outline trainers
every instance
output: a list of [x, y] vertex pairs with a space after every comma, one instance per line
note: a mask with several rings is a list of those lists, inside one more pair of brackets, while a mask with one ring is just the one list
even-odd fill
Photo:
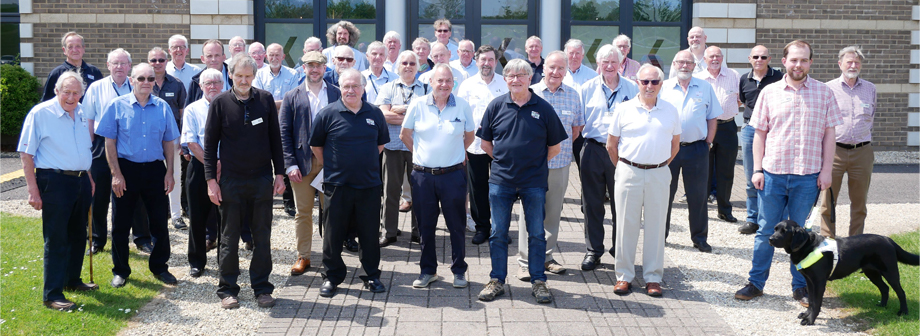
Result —
[[455, 288], [465, 288], [468, 286], [468, 282], [465, 278], [465, 274], [454, 274], [454, 278], [452, 286]]
[[438, 280], [438, 276], [435, 274], [421, 274], [413, 283], [413, 287], [416, 288], [423, 288], [427, 287], [432, 283]]
[[554, 260], [550, 260], [545, 262], [545, 270], [548, 272], [555, 274], [564, 274], [567, 270], [560, 264]]
[[238, 308], [240, 307], [238, 299], [234, 296], [228, 296], [222, 299], [221, 300], [221, 307], [224, 309], [233, 309]]
[[531, 278], [530, 276], [529, 269], [527, 266], [519, 266], [519, 271], [517, 275], [517, 278], [522, 281], [529, 282]]
[[687, 201], [687, 195], [685, 194], [679, 198], [677, 202], [682, 203], [686, 203]]
[[187, 230], [188, 228], [187, 224], [185, 222], [182, 217], [178, 217], [171, 220], [171, 222], [174, 228], [180, 230]]
[[475, 223], [469, 214], [467, 214], [466, 229], [469, 232], [476, 232], [475, 225]]
[[806, 286], [801, 288], [795, 289], [793, 292], [793, 299], [799, 302], [802, 306], [807, 308], [809, 307], [808, 294]]
[[500, 296], [504, 294], [504, 284], [499, 281], [498, 279], [492, 278], [482, 291], [479, 294], [478, 299], [482, 301], [491, 301], [495, 299], [495, 297]]
[[275, 299], [269, 294], [261, 294], [257, 296], [257, 302], [258, 306], [263, 308], [272, 307], [275, 305]]
[[552, 302], [552, 296], [544, 281], [536, 280], [532, 285], [532, 294], [536, 299], [537, 303], [548, 303]]
[[762, 296], [763, 292], [759, 289], [757, 289], [753, 284], [749, 283], [746, 286], [739, 290], [735, 294], [735, 298], [738, 299], [747, 301], [752, 299], [755, 297]]

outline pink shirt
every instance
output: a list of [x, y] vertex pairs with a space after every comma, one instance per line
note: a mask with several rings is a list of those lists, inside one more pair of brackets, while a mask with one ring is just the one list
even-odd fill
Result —
[[846, 83], [845, 78], [842, 76], [826, 83], [834, 95], [844, 123], [835, 128], [836, 142], [853, 145], [871, 141], [871, 133], [876, 105], [876, 88], [874, 84], [858, 77], [856, 83], [852, 88]]
[[720, 120], [728, 120], [732, 119], [738, 114], [739, 108], [739, 90], [740, 76], [736, 71], [723, 66], [720, 71], [718, 77], [713, 77], [708, 70], [694, 74], [695, 77], [702, 79], [709, 83], [712, 87], [723, 111], [723, 113], [716, 118]]
[[620, 75], [629, 79], [636, 82], [636, 77], [639, 69], [641, 65], [639, 62], [629, 58], [625, 58], [625, 61], [620, 64], [619, 73]]
[[782, 80], [764, 87], [756, 102], [749, 125], [758, 130], [767, 132], [762, 167], [765, 171], [775, 174], [788, 174], [805, 175], [819, 173], [822, 167], [823, 151], [822, 142], [826, 128], [842, 124], [841, 114], [833, 93], [828, 86], [808, 76], [802, 87], [797, 90], [786, 83], [788, 75], [784, 75]]

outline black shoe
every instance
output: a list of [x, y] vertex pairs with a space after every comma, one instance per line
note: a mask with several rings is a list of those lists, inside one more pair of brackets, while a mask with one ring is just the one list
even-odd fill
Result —
[[378, 243], [380, 248], [388, 246], [393, 243], [396, 242], [396, 238], [394, 237], [381, 237]]
[[113, 280], [112, 278], [111, 284], [114, 288], [118, 288], [122, 287], [126, 284], [127, 278], [122, 277], [118, 275], [114, 275]]
[[381, 293], [386, 291], [386, 287], [383, 284], [379, 279], [369, 279], [371, 280], [366, 280], [364, 283], [364, 288], [365, 288], [374, 293]]
[[154, 275], [155, 278], [168, 285], [176, 285], [178, 282], [176, 278], [172, 274], [167, 271], [158, 275]]
[[296, 215], [296, 209], [295, 204], [293, 200], [287, 200], [289, 201], [284, 201], [284, 210], [288, 215], [292, 217]]
[[190, 270], [189, 275], [194, 278], [197, 278], [201, 276], [204, 272], [203, 268], [199, 268], [194, 267], [190, 268]]
[[701, 243], [695, 243], [694, 242], [693, 247], [698, 249], [701, 252], [710, 253], [712, 252], [712, 248], [708, 243], [704, 242], [699, 242]]
[[585, 271], [590, 271], [595, 269], [600, 263], [600, 256], [595, 256], [587, 253], [581, 265], [581, 269]]
[[350, 238], [345, 240], [344, 245], [345, 249], [351, 252], [357, 252], [360, 250], [360, 246], [357, 241], [353, 238]]
[[472, 239], [472, 243], [475, 244], [481, 244], [487, 241], [490, 234], [484, 231], [477, 231]]
[[337, 285], [333, 284], [331, 281], [327, 280], [326, 279], [320, 288], [320, 291], [319, 295], [323, 297], [331, 297], [335, 296], [337, 289]]
[[248, 251], [253, 251], [254, 247], [252, 242], [244, 242], [244, 249]]
[[739, 227], [738, 231], [742, 234], [752, 234], [758, 231], [759, 229], [759, 225], [755, 223], [751, 222], [747, 222], [740, 227]]
[[96, 245], [91, 245], [91, 247], [86, 251], [86, 255], [95, 254], [97, 254], [103, 251], [103, 247], [95, 246]]
[[99, 287], [97, 284], [93, 283], [82, 283], [82, 282], [77, 285], [69, 286], [65, 286], [64, 289], [65, 291], [78, 292], [94, 291], [98, 289]]
[[136, 246], [139, 252], [146, 255], [150, 255], [151, 254], [153, 249], [153, 245], [150, 243], [145, 243]]
[[717, 214], [718, 219], [723, 220], [730, 223], [736, 223], [738, 220], [729, 213], [721, 213], [721, 212]]
[[187, 224], [185, 222], [181, 216], [179, 217], [171, 220], [171, 222], [174, 228], [180, 230], [187, 230], [188, 228]]
[[412, 235], [410, 239], [411, 242], [418, 243], [420, 244], [420, 236], [418, 235]]
[[216, 241], [212, 240], [207, 240], [206, 243], [206, 250], [209, 251], [213, 250], [217, 248], [217, 244]]
[[749, 283], [746, 286], [736, 292], [734, 298], [747, 301], [759, 296], [763, 296], [763, 292], [755, 287], [753, 284]]
[[808, 294], [806, 286], [801, 288], [795, 289], [793, 292], [793, 299], [799, 302], [801, 306], [808, 308], [809, 307]]

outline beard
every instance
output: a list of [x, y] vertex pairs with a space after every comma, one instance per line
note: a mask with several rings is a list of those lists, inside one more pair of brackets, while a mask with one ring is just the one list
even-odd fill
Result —
[[800, 81], [804, 80], [807, 76], [808, 75], [807, 72], [801, 72], [803, 73], [799, 76], [797, 76], [794, 72], [790, 71], [789, 73], [788, 71], [788, 75], [792, 80], [796, 81]]
[[844, 76], [848, 79], [855, 79], [859, 77], [860, 72], [858, 71], [855, 72], [847, 71], [845, 73], [844, 71]]
[[680, 80], [687, 80], [691, 78], [692, 76], [692, 72], [686, 71], [678, 71], [676, 75], [676, 77]]

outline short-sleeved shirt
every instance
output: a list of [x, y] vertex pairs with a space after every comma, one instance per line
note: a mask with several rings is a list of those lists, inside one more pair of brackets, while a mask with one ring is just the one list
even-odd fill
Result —
[[[353, 47], [349, 47], [352, 49], [355, 59], [353, 67], [359, 71], [363, 71], [369, 67], [369, 63], [364, 53]], [[327, 68], [334, 70], [335, 66], [333, 62], [334, 58], [334, 50], [336, 46], [332, 46], [327, 48], [322, 51], [327, 60]]]
[[531, 92], [531, 99], [522, 106], [518, 106], [511, 98], [510, 93], [498, 97], [491, 102], [485, 111], [480, 128], [477, 134], [482, 140], [492, 142], [494, 159], [491, 165], [491, 171], [489, 182], [509, 187], [520, 188], [548, 188], [548, 147], [556, 145], [566, 139], [566, 132], [552, 106], [537, 95]]
[[117, 158], [123, 158], [136, 163], [145, 163], [165, 159], [163, 151], [162, 142], [173, 141], [180, 136], [176, 121], [168, 104], [158, 97], [151, 95], [145, 105], [141, 106], [133, 93], [113, 99], [106, 107], [101, 119], [97, 120], [95, 134], [110, 139], [116, 139]]
[[440, 111], [435, 103], [433, 94], [429, 94], [410, 103], [402, 127], [413, 130], [413, 163], [427, 168], [439, 168], [450, 167], [465, 161], [464, 132], [473, 132], [477, 126], [473, 123], [472, 111], [467, 102], [450, 94], [445, 109]]
[[203, 70], [199, 67], [185, 62], [181, 68], [176, 67], [173, 61], [167, 62], [166, 70], [168, 74], [177, 78], [181, 81], [187, 93], [189, 90], [189, 86], [192, 81], [192, 78]]
[[834, 94], [843, 122], [835, 128], [836, 142], [853, 145], [871, 141], [871, 133], [873, 124], [877, 98], [875, 84], [858, 77], [856, 83], [852, 88], [846, 82], [844, 76], [825, 83]]
[[[187, 147], [189, 143], [196, 143], [204, 150], [205, 126], [207, 120], [210, 103], [207, 99], [202, 98], [185, 107], [182, 125], [182, 132], [180, 140], [180, 145]], [[194, 156], [193, 152], [189, 153]]]
[[[451, 54], [449, 61], [457, 60], [459, 59], [458, 44], [453, 40], [449, 39], [447, 44], [446, 45]], [[429, 47], [431, 47], [437, 42], [438, 42], [436, 37], [432, 42], [431, 42]]]
[[470, 64], [466, 66], [463, 66], [461, 60], [457, 59], [449, 62], [449, 64], [452, 68], [463, 71], [467, 73], [467, 78], [470, 78], [476, 75], [479, 71], [477, 66], [475, 60], [471, 60]]
[[126, 78], [121, 86], [115, 83], [111, 76], [108, 76], [99, 80], [88, 86], [83, 97], [82, 108], [85, 117], [90, 120], [98, 120], [101, 116], [107, 104], [116, 97], [132, 93], [132, 86], [129, 78]]
[[335, 186], [345, 186], [357, 189], [366, 189], [382, 185], [380, 174], [380, 165], [378, 147], [390, 142], [389, 133], [385, 126], [386, 122], [380, 109], [370, 103], [364, 102], [356, 114], [345, 107], [341, 99], [321, 109], [315, 120], [310, 141], [310, 147], [323, 147], [323, 165], [324, 183]]
[[540, 59], [539, 65], [532, 62], [528, 59], [526, 59], [528, 63], [531, 67], [533, 71], [533, 75], [531, 79], [531, 84], [533, 85], [537, 84], [541, 82], [544, 76], [544, 69], [543, 67], [545, 63], [545, 60], [542, 56]]
[[23, 125], [17, 150], [34, 156], [35, 168], [80, 171], [90, 170], [92, 162], [92, 144], [89, 137], [88, 119], [84, 115], [79, 103], [75, 109], [73, 118], [64, 110], [57, 99], [52, 99], [35, 105], [27, 115]]
[[712, 87], [705, 81], [695, 77], [691, 77], [685, 94], [676, 77], [663, 82], [659, 97], [671, 104], [678, 109], [681, 120], [681, 135], [680, 142], [687, 143], [706, 139], [708, 132], [708, 120], [716, 119], [723, 111]]
[[[454, 80], [454, 84], [452, 92], [455, 96], [459, 92], [459, 88], [462, 82], [468, 78], [466, 72], [455, 69], [451, 67], [450, 69], [452, 73]], [[429, 71], [421, 75], [417, 78], [421, 82], [430, 85], [430, 80], [434, 73], [433, 71]]]
[[806, 175], [819, 173], [822, 167], [823, 139], [826, 128], [840, 126], [843, 122], [833, 91], [824, 84], [808, 76], [802, 86], [797, 90], [786, 82], [786, 74], [782, 80], [763, 88], [755, 106], [750, 123], [756, 130], [767, 132], [761, 169], [774, 174], [785, 174]]
[[617, 145], [618, 151], [618, 156], [638, 164], [656, 165], [668, 160], [671, 155], [673, 136], [681, 134], [681, 124], [677, 109], [668, 102], [658, 99], [655, 106], [650, 110], [645, 109], [637, 98], [618, 105], [614, 111], [614, 116], [607, 133], [612, 136], [619, 137]]
[[717, 98], [719, 104], [723, 112], [717, 119], [722, 120], [733, 120], [738, 113], [739, 108], [738, 104], [739, 98], [738, 87], [735, 83], [739, 83], [739, 75], [735, 70], [724, 67], [721, 67], [718, 77], [713, 77], [709, 71], [705, 71], [694, 74], [693, 76], [701, 79], [710, 84]]
[[362, 71], [362, 75], [366, 78], [367, 83], [365, 87], [366, 99], [369, 102], [374, 103], [382, 87], [388, 83], [397, 80], [399, 77], [394, 73], [390, 71], [385, 67], [382, 68], [380, 76], [377, 76], [369, 69]]
[[274, 100], [278, 101], [282, 100], [287, 92], [295, 88], [299, 83], [299, 78], [295, 70], [282, 65], [277, 76], [272, 72], [270, 66], [258, 70], [251, 86], [267, 91], [272, 94]]
[[181, 82], [173, 76], [167, 74], [164, 79], [163, 87], [160, 87], [155, 84], [153, 88], [153, 94], [167, 102], [171, 108], [178, 125], [181, 125], [182, 116], [179, 111], [184, 109], [187, 101], [187, 93]]
[[[46, 101], [56, 96], [54, 89], [57, 81], [61, 74], [67, 71], [74, 71], [80, 73], [84, 81], [85, 86], [87, 87], [93, 83], [93, 82], [103, 78], [103, 75], [99, 69], [83, 60], [79, 68], [65, 61], [60, 65], [54, 68], [49, 74], [45, 84], [41, 101]], [[81, 96], [81, 102], [84, 100]]]
[[571, 86], [578, 89], [590, 80], [598, 76], [597, 72], [586, 65], [582, 64], [574, 73], [569, 68], [563, 80], [564, 84]]
[[754, 106], [761, 91], [767, 85], [777, 82], [783, 78], [783, 73], [772, 68], [768, 68], [767, 72], [763, 78], [759, 81], [753, 77], [753, 71], [741, 76], [739, 86], [739, 98], [744, 105], [744, 112], [743, 116], [746, 123], [751, 117]]
[[[486, 109], [493, 99], [509, 92], [507, 84], [501, 75], [494, 74], [491, 82], [486, 84], [479, 73], [462, 82], [457, 97], [467, 101], [473, 112], [474, 123], [478, 129]], [[467, 149], [468, 153], [482, 155], [487, 154], [481, 148], [481, 139], [477, 136], [472, 143]]]
[[[375, 105], [380, 106], [384, 105], [399, 106], [408, 105], [412, 100], [423, 96], [427, 94], [429, 90], [428, 86], [417, 79], [412, 84], [406, 85], [401, 79], [397, 79], [392, 82], [388, 83], [382, 87], [375, 101]], [[402, 126], [386, 124], [389, 131], [389, 136], [390, 142], [385, 145], [385, 149], [389, 150], [410, 151], [399, 138]]]
[[[695, 65], [693, 72], [694, 75], [700, 72], [706, 71], [708, 67], [705, 57], [701, 57], [697, 58], [695, 54], [694, 55], [690, 48], [689, 48], [684, 50], [690, 52], [692, 56], [693, 54]], [[668, 78], [671, 79], [675, 78], [677, 71], [676, 67], [671, 66], [669, 71]], [[723, 57], [722, 67], [726, 67], [726, 61]], [[706, 45], [702, 45], [704, 51], [707, 47]]]
[[620, 64], [619, 73], [620, 75], [633, 81], [636, 81], [637, 77], [636, 77], [639, 69], [641, 65], [638, 61], [628, 58], [624, 57], [624, 61]]
[[549, 169], [555, 169], [562, 168], [569, 165], [573, 159], [572, 140], [572, 127], [585, 126], [585, 120], [584, 109], [578, 92], [572, 87], [562, 84], [553, 92], [548, 89], [544, 80], [530, 87], [534, 93], [544, 99], [552, 106], [564, 128], [567, 138], [561, 142], [561, 152], [549, 161], [548, 166]]
[[585, 83], [580, 92], [582, 104], [585, 108], [585, 127], [582, 133], [586, 139], [590, 138], [602, 143], [607, 142], [607, 130], [613, 119], [614, 111], [617, 105], [632, 99], [638, 94], [638, 86], [633, 82], [620, 76], [617, 86], [611, 90], [604, 82], [602, 76], [599, 76]]

